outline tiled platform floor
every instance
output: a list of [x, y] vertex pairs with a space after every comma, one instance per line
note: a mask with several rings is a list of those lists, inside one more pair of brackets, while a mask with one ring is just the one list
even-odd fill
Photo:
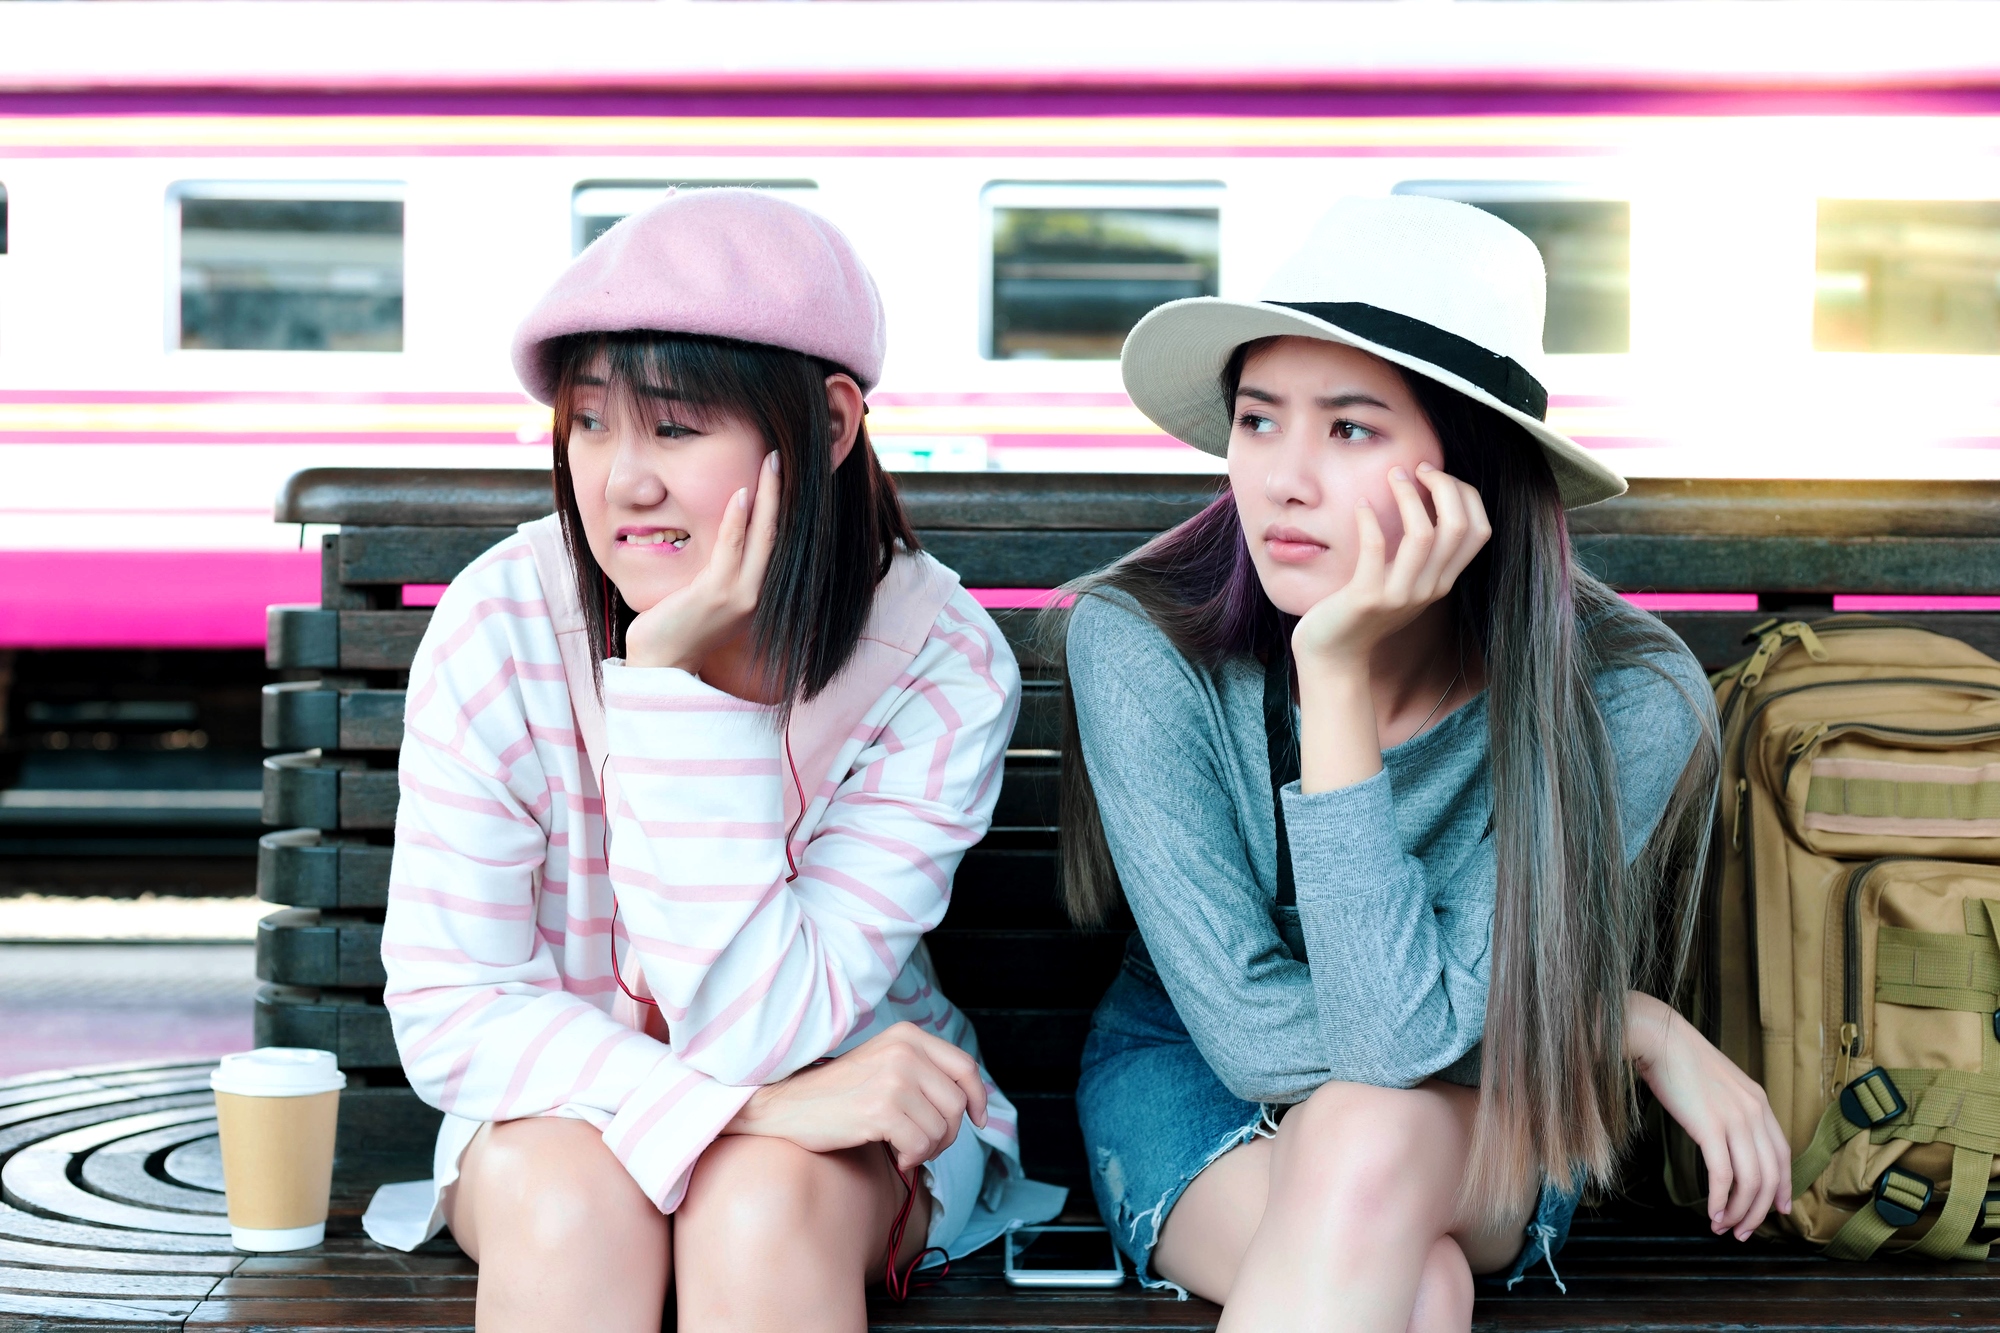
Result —
[[252, 1002], [256, 986], [251, 944], [52, 943], [48, 944], [0, 944], [0, 1077], [40, 1070], [127, 1061], [210, 1057], [251, 1047]]

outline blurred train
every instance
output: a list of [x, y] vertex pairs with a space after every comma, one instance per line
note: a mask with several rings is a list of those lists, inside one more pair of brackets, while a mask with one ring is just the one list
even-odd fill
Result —
[[[1151, 305], [1186, 295], [1250, 296], [1334, 198], [1401, 191], [1452, 197], [1492, 210], [1534, 237], [1548, 265], [1551, 420], [1631, 474], [2000, 477], [2000, 6], [1980, 0], [1928, 4], [1582, 3], [835, 2], [187, 3], [0, 5], [0, 650], [71, 650], [36, 678], [88, 675], [94, 651], [256, 648], [266, 603], [315, 599], [317, 534], [271, 523], [271, 498], [287, 474], [314, 465], [546, 466], [548, 415], [517, 391], [504, 352], [513, 324], [555, 272], [608, 225], [674, 186], [756, 185], [823, 212], [852, 236], [878, 277], [889, 310], [890, 358], [870, 416], [877, 447], [896, 468], [1211, 471], [1216, 462], [1161, 435], [1124, 398], [1115, 359], [1124, 331]], [[12, 744], [198, 745], [192, 716], [43, 713], [31, 719], [16, 687]]]
[[256, 643], [264, 602], [311, 595], [312, 535], [274, 529], [268, 505], [286, 474], [316, 464], [543, 465], [549, 422], [514, 386], [503, 351], [512, 324], [556, 270], [614, 220], [674, 185], [759, 184], [823, 212], [852, 235], [880, 278], [890, 313], [891, 359], [870, 420], [894, 467], [1159, 470], [1213, 465], [1158, 433], [1123, 399], [1114, 360], [1123, 331], [1149, 306], [1184, 295], [1250, 295], [1330, 200], [1348, 193], [1436, 193], [1489, 207], [1536, 238], [1549, 265], [1552, 417], [1632, 473], [1991, 475], [2000, 439], [2000, 24], [1991, 5], [1769, 8], [1757, 5], [485, 4], [107, 4], [7, 7], [0, 25], [0, 645]]

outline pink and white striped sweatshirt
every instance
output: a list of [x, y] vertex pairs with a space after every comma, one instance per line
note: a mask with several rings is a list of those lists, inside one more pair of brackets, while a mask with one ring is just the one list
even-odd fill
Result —
[[[736, 699], [677, 669], [602, 664], [602, 719], [572, 701], [571, 675], [587, 662], [572, 581], [548, 577], [553, 518], [495, 546], [450, 584], [412, 666], [400, 767], [401, 795], [383, 951], [395, 1038], [410, 1081], [425, 1101], [444, 1110], [429, 1235], [441, 1224], [437, 1203], [478, 1123], [549, 1114], [588, 1120], [662, 1211], [677, 1208], [696, 1160], [755, 1090], [908, 1019], [978, 1055], [973, 1028], [939, 990], [922, 937], [945, 916], [957, 861], [987, 830], [1021, 693], [1016, 662], [991, 617], [928, 556], [898, 556], [863, 639], [886, 686], [840, 713], [839, 686], [794, 712], [790, 739], [804, 811], [772, 710]], [[1015, 1109], [989, 1080], [989, 1124], [978, 1136], [1020, 1177]], [[915, 605], [921, 614], [885, 672], [874, 627]], [[613, 941], [628, 986], [659, 1004], [646, 1010], [621, 996], [613, 972]], [[608, 827], [598, 768], [611, 793]]]

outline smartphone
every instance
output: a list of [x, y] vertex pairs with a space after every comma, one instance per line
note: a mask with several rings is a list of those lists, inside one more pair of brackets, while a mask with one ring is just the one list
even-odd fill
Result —
[[1023, 1226], [1006, 1233], [1003, 1271], [1008, 1284], [1024, 1287], [1116, 1288], [1126, 1280], [1122, 1259], [1104, 1226]]

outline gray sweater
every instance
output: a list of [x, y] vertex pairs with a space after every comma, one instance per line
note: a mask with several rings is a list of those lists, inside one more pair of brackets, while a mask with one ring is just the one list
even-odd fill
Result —
[[[1189, 663], [1128, 599], [1080, 598], [1069, 622], [1067, 650], [1082, 744], [1111, 852], [1151, 961], [1200, 1052], [1231, 1092], [1247, 1101], [1293, 1103], [1331, 1079], [1405, 1088], [1434, 1075], [1474, 1085], [1489, 982], [1496, 881], [1485, 696], [1481, 694], [1420, 735], [1383, 753], [1384, 770], [1359, 784], [1306, 796], [1292, 783], [1283, 796], [1307, 966], [1294, 957], [1275, 898], [1275, 835], [1259, 663], [1243, 658], [1214, 673]], [[1643, 848], [1694, 748], [1712, 696], [1697, 662], [1684, 652], [1658, 661], [1672, 680], [1645, 666], [1606, 673], [1595, 684], [1617, 761], [1622, 837], [1629, 856]]]

